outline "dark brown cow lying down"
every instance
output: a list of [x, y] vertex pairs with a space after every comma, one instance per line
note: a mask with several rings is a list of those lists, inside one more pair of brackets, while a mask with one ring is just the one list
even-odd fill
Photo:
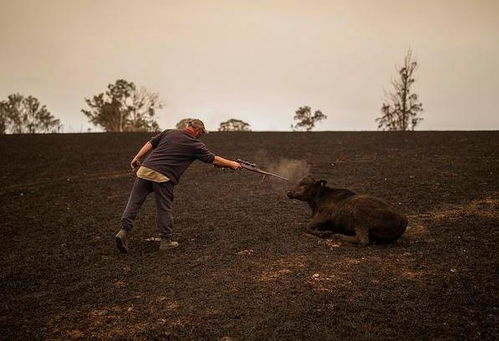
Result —
[[287, 194], [289, 198], [308, 202], [312, 210], [312, 220], [307, 227], [307, 232], [323, 238], [334, 236], [340, 240], [365, 246], [374, 241], [380, 243], [392, 242], [398, 238], [405, 232], [408, 222], [406, 216], [396, 210], [381, 199], [366, 195], [359, 195], [347, 189], [336, 189], [328, 187], [325, 180], [316, 181], [310, 177], [305, 177], [291, 190]]

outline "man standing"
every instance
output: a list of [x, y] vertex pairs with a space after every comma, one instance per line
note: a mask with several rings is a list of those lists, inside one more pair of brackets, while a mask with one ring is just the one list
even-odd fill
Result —
[[[181, 176], [195, 159], [221, 167], [240, 169], [241, 165], [237, 162], [225, 159], [215, 155], [208, 150], [205, 145], [197, 138], [207, 131], [202, 121], [197, 119], [191, 119], [185, 130], [166, 130], [155, 136], [141, 148], [130, 164], [133, 169], [138, 168], [135, 181], [125, 210], [121, 219], [121, 229], [115, 237], [118, 250], [125, 254], [128, 250], [127, 236], [133, 227], [133, 221], [136, 217], [140, 208], [148, 195], [154, 191], [157, 208], [157, 223], [161, 237], [160, 250], [165, 250], [176, 247], [178, 243], [172, 240], [172, 227], [173, 223], [172, 214], [173, 191], [174, 187], [178, 183]], [[152, 151], [142, 164], [141, 159], [148, 151]]]

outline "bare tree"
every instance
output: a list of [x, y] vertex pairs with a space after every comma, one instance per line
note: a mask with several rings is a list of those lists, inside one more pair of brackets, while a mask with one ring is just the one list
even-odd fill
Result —
[[159, 130], [159, 126], [155, 120], [155, 109], [159, 109], [163, 107], [160, 101], [158, 93], [151, 93], [146, 88], [142, 87], [131, 92], [131, 103], [128, 107], [130, 114], [129, 120], [126, 129], [129, 131], [155, 131]]
[[20, 134], [25, 133], [49, 133], [60, 132], [62, 125], [59, 119], [56, 119], [48, 110], [45, 105], [41, 105], [38, 99], [32, 96], [25, 97], [19, 93], [8, 95], [8, 99], [0, 102], [0, 133], [4, 134], [8, 132]]
[[311, 106], [302, 106], [304, 107], [299, 107], [299, 109], [295, 111], [294, 120], [296, 123], [290, 127], [294, 129], [299, 129], [303, 128], [307, 131], [311, 131], [315, 126], [316, 123], [322, 120], [327, 119], [327, 115], [323, 114], [321, 110], [317, 110], [312, 114]]
[[246, 132], [251, 131], [250, 126], [249, 124], [241, 120], [237, 119], [230, 119], [228, 120], [220, 123], [219, 129], [217, 130], [222, 131], [244, 131]]
[[394, 88], [393, 92], [385, 95], [387, 101], [382, 104], [381, 111], [381, 116], [375, 120], [378, 124], [378, 129], [394, 131], [400, 131], [413, 130], [423, 118], [418, 116], [423, 110], [423, 105], [419, 100], [417, 94], [411, 92], [411, 88], [415, 80], [413, 75], [418, 66], [417, 61], [412, 61], [412, 51], [409, 49], [404, 60], [404, 65], [398, 71], [400, 79], [392, 80], [391, 84]]
[[95, 126], [101, 126], [105, 131], [112, 132], [137, 131], [158, 131], [159, 127], [155, 119], [156, 110], [162, 108], [162, 104], [157, 93], [152, 93], [143, 87], [138, 90], [133, 82], [120, 79], [113, 84], [109, 84], [106, 91], [90, 98], [84, 98], [90, 110], [82, 109], [83, 112]]

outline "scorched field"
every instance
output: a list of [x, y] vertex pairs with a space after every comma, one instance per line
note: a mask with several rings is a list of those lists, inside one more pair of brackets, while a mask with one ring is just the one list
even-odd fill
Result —
[[244, 171], [224, 171], [196, 161], [175, 188], [174, 231], [179, 248], [160, 254], [158, 248], [154, 200], [152, 194], [138, 216], [130, 241], [129, 254], [119, 254], [113, 242], [133, 181], [128, 163], [151, 134], [91, 134], [0, 136], [2, 171], [0, 175], [0, 338], [20, 340], [264, 340], [497, 339], [499, 320], [499, 132], [336, 133], [214, 133], [202, 137], [210, 150], [224, 157], [246, 159], [267, 170], [279, 171], [296, 178], [308, 171], [317, 179], [327, 179], [328, 185], [380, 196], [408, 215], [409, 228], [403, 237], [393, 244], [360, 248], [310, 236], [302, 231], [311, 217], [307, 203], [289, 200], [285, 194], [292, 184]]

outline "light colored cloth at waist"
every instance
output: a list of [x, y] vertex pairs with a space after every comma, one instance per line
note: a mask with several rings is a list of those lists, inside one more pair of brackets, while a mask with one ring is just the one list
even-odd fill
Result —
[[167, 176], [149, 168], [142, 166], [140, 166], [136, 174], [137, 177], [142, 179], [151, 181], [159, 183], [166, 182], [170, 181], [170, 180]]

